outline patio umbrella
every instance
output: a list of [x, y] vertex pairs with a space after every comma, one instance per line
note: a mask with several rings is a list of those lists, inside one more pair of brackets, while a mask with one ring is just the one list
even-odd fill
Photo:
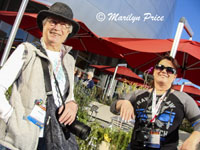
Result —
[[[145, 39], [123, 38], [110, 38], [100, 37], [95, 34], [91, 31], [87, 27], [82, 21], [78, 21], [81, 27], [80, 31], [79, 31], [78, 35], [67, 41], [66, 43], [74, 47], [74, 49], [79, 50], [86, 51], [105, 56], [125, 59], [132, 68], [136, 68], [142, 71], [144, 71], [152, 67], [161, 56], [169, 52], [172, 46], [173, 40], [171, 39]], [[183, 77], [191, 80], [193, 83], [200, 84], [199, 76], [200, 72], [195, 71], [200, 69], [200, 43], [198, 42], [186, 40], [181, 40], [178, 48], [178, 52], [176, 58], [181, 65], [181, 69], [179, 72], [179, 77]], [[37, 14], [25, 13], [21, 23], [19, 27], [39, 38], [41, 37], [41, 33], [37, 27], [36, 20]], [[10, 24], [13, 24], [17, 12], [0, 11], [0, 19]]]
[[[165, 53], [169, 53], [171, 49], [173, 43], [173, 39], [144, 39], [124, 38], [106, 38], [106, 40], [115, 44], [109, 46], [116, 50], [114, 51], [124, 58], [131, 67], [136, 68], [142, 71], [144, 71], [154, 66], [154, 65]], [[186, 40], [182, 39], [179, 44], [177, 53], [176, 58], [181, 66], [181, 67], [178, 73], [179, 77], [187, 78], [188, 79], [194, 83], [200, 85], [200, 82], [199, 78], [200, 74], [200, 43], [195, 41]], [[116, 46], [120, 46], [124, 48], [125, 49], [116, 48]]]
[[[123, 66], [119, 66], [117, 70], [116, 75], [116, 76], [120, 77], [118, 76], [129, 78], [131, 80], [136, 81], [142, 83], [144, 80], [128, 68]], [[99, 70], [109, 74], [112, 74], [113, 75], [115, 71], [115, 67], [108, 66], [102, 65], [89, 65], [92, 67], [99, 69]]]
[[186, 79], [178, 78], [177, 77], [173, 83], [173, 89], [185, 92], [189, 94], [195, 99], [200, 99], [200, 86], [199, 86], [195, 84], [194, 84], [188, 80]]
[[[120, 56], [113, 52], [113, 50], [107, 46], [110, 44], [112, 45], [113, 43], [107, 41], [100, 37], [99, 37], [91, 31], [90, 30], [84, 23], [79, 20], [75, 19], [80, 25], [80, 29], [77, 35], [72, 38], [68, 40], [67, 40], [65, 44], [67, 44], [73, 47], [73, 49], [77, 50], [90, 52], [101, 55], [111, 57], [120, 58]], [[20, 28], [38, 38], [39, 38], [43, 35], [42, 34], [37, 25], [36, 18], [37, 18], [37, 14], [35, 13], [24, 13], [21, 23], [19, 27]], [[18, 12], [6, 11], [0, 11], [0, 20], [2, 20], [7, 23], [12, 25], [14, 23], [17, 13]]]
[[[184, 85], [183, 89], [184, 90], [182, 91], [187, 93], [196, 95], [200, 97], [200, 89], [197, 88], [193, 86], [189, 85]], [[173, 85], [173, 89], [179, 90], [180, 92], [181, 88], [181, 85]]]

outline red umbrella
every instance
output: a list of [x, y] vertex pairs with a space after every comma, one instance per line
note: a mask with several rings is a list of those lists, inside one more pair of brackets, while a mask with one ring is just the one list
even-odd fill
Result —
[[[135, 81], [137, 81], [141, 83], [142, 81], [143, 83], [143, 79], [133, 72], [128, 68], [123, 66], [118, 66], [117, 72], [116, 75], [119, 76], [124, 76], [129, 78]], [[102, 65], [91, 65], [91, 66], [100, 70], [104, 72], [109, 74], [113, 74], [115, 71], [115, 67], [108, 66]]]
[[[80, 30], [76, 36], [66, 41], [68, 42], [64, 43], [73, 46], [73, 48], [77, 50], [86, 51], [98, 54], [105, 56], [112, 57], [120, 58], [119, 55], [118, 55], [111, 50], [112, 49], [107, 46], [110, 44], [114, 44], [112, 43], [107, 41], [102, 38], [99, 37], [91, 31], [89, 29], [84, 23], [80, 21], [75, 19], [80, 25]], [[33, 13], [24, 13], [24, 15], [20, 24], [19, 28], [20, 28], [26, 31], [36, 37], [39, 38], [43, 35], [42, 34], [37, 25], [36, 18], [37, 18], [37, 14]], [[0, 11], [0, 20], [2, 20], [12, 25], [13, 24], [14, 24], [15, 19], [18, 12], [6, 11]]]
[[[37, 17], [37, 14], [33, 13], [24, 13], [23, 18], [20, 24], [19, 28], [20, 28], [28, 32], [38, 38], [41, 37], [42, 34], [41, 33], [37, 26], [37, 23], [35, 18]], [[0, 20], [2, 20], [7, 23], [12, 25], [12, 23], [13, 25], [18, 12], [6, 11], [0, 11]]]
[[196, 100], [195, 101], [200, 108], [200, 101]]
[[[193, 86], [188, 85], [184, 85], [183, 90], [185, 92], [190, 94], [194, 94], [195, 95], [200, 96], [200, 89], [197, 88]], [[181, 85], [173, 85], [173, 89], [178, 90], [180, 91], [181, 89]]]
[[[160, 58], [160, 57], [166, 53], [170, 52], [173, 43], [173, 39], [143, 39], [123, 38], [106, 38], [106, 40], [115, 44], [111, 45], [114, 50], [115, 47], [115, 52], [122, 56], [127, 62], [131, 67], [144, 71], [152, 67]], [[191, 81], [196, 84], [200, 84], [199, 75], [200, 77], [200, 43], [198, 42], [187, 40], [180, 40], [177, 53], [176, 58], [181, 66], [181, 70], [179, 72], [179, 76], [185, 78], [189, 79]], [[120, 46], [125, 48], [124, 49], [116, 48], [116, 46]]]
[[[142, 71], [144, 71], [152, 67], [161, 56], [165, 53], [169, 52], [172, 46], [173, 40], [171, 39], [144, 39], [122, 38], [107, 38], [99, 37], [89, 30], [86, 25], [82, 21], [78, 21], [81, 27], [81, 28], [77, 36], [74, 37], [69, 40], [67, 40], [67, 44], [71, 45], [74, 49], [91, 52], [96, 54], [100, 54], [100, 55], [118, 58], [124, 58], [131, 67], [136, 68]], [[178, 61], [181, 65], [181, 71], [179, 72], [179, 76], [190, 80], [194, 83], [200, 85], [199, 74], [200, 76], [200, 71], [195, 71], [200, 69], [200, 43], [198, 42], [186, 40], [180, 40], [178, 51], [176, 57]], [[41, 37], [41, 33], [37, 27], [36, 20], [37, 14], [25, 13], [21, 23], [20, 27], [26, 31], [37, 37]], [[8, 23], [13, 24], [16, 16], [17, 12], [0, 11], [0, 19]]]

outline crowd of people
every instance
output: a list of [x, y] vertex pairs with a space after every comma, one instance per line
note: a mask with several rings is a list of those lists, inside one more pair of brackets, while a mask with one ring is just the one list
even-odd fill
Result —
[[[38, 26], [42, 33], [42, 37], [38, 43], [31, 43], [25, 42], [19, 45], [9, 58], [4, 66], [0, 69], [0, 150], [75, 150], [79, 149], [75, 137], [70, 131], [64, 132], [62, 126], [70, 126], [76, 118], [78, 106], [75, 100], [73, 91], [74, 85], [79, 82], [86, 88], [91, 89], [94, 87], [93, 72], [87, 72], [85, 79], [81, 70], [75, 68], [75, 60], [69, 53], [72, 47], [62, 44], [68, 39], [74, 36], [79, 30], [79, 24], [73, 20], [73, 13], [71, 8], [64, 3], [56, 2], [47, 10], [40, 11], [37, 17]], [[194, 101], [190, 96], [183, 92], [176, 91], [172, 89], [172, 83], [177, 76], [178, 64], [176, 60], [169, 56], [165, 56], [155, 64], [153, 72], [154, 81], [151, 89], [137, 90], [125, 95], [112, 103], [111, 108], [112, 112], [120, 115], [123, 120], [128, 121], [135, 118], [135, 124], [132, 135], [131, 143], [127, 149], [140, 150], [151, 150], [155, 149], [166, 150], [176, 150], [179, 138], [178, 133], [179, 128], [184, 118], [188, 119], [194, 128], [194, 130], [190, 137], [182, 144], [180, 150], [195, 150], [200, 140], [200, 111]], [[8, 101], [5, 93], [12, 84], [12, 93]]]

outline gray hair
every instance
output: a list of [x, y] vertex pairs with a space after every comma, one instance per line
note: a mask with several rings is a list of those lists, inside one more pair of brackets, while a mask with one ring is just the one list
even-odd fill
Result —
[[95, 75], [93, 74], [95, 73], [91, 72], [86, 73], [92, 77]]

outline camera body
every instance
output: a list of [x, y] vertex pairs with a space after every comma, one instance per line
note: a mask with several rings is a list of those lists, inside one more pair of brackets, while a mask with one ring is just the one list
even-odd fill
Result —
[[139, 127], [139, 128], [135, 130], [134, 134], [133, 138], [134, 137], [133, 139], [141, 145], [142, 148], [142, 146], [145, 147], [146, 145], [146, 144], [150, 137], [150, 133], [151, 129], [146, 127]]

